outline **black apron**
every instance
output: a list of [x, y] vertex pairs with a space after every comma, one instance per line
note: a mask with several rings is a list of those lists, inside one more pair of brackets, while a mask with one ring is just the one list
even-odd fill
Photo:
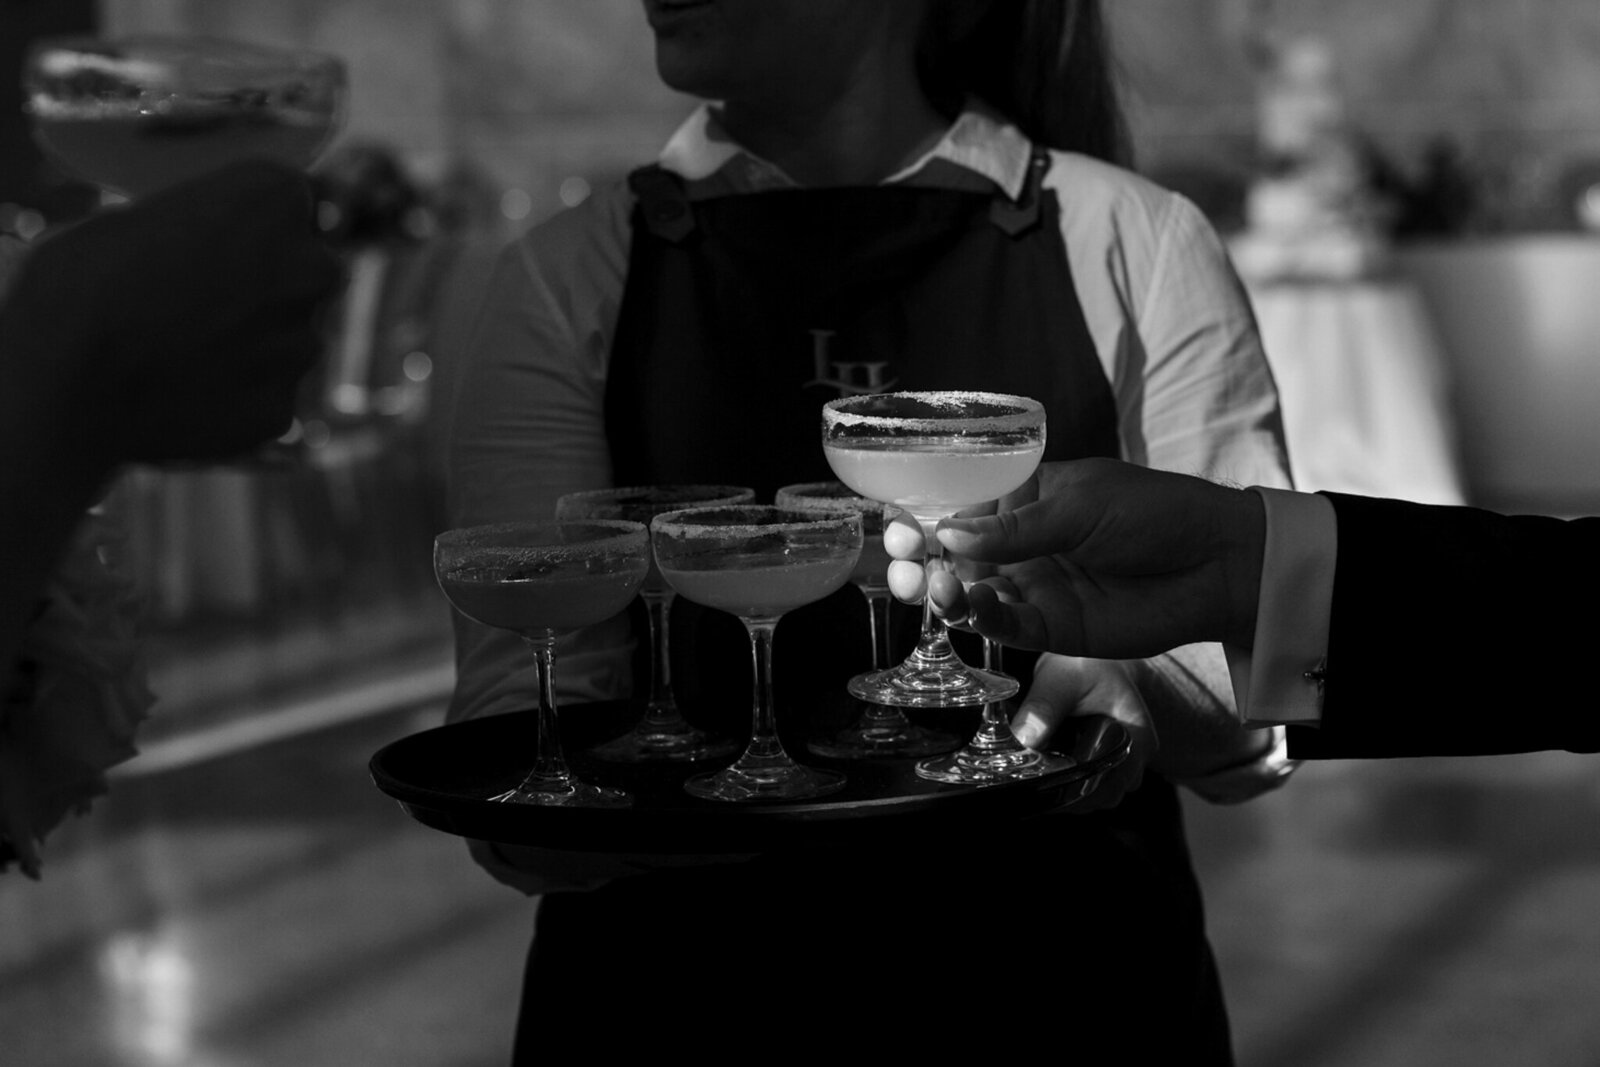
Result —
[[[636, 172], [630, 181], [638, 197], [629, 274], [607, 376], [606, 417], [616, 485], [692, 482], [749, 485], [767, 502], [781, 485], [833, 478], [820, 447], [821, 406], [847, 393], [924, 389], [977, 389], [1030, 396], [1046, 406], [1046, 460], [1119, 455], [1115, 404], [1073, 289], [1052, 193], [1040, 187], [1048, 157], [1039, 153], [1018, 202], [994, 193], [907, 186], [779, 191], [690, 203], [676, 178], [656, 166]], [[867, 618], [856, 589], [846, 587], [829, 600], [786, 615], [774, 644], [775, 676], [792, 704], [814, 706], [871, 663]], [[724, 668], [745, 654], [746, 634], [737, 619], [678, 599], [673, 607], [673, 677], [680, 707], [707, 728], [738, 733], [747, 727], [748, 688], [742, 673]], [[896, 606], [892, 659], [898, 661], [916, 642], [915, 610]], [[779, 714], [785, 742], [801, 743], [806, 721]], [[1006, 669], [1026, 679], [1034, 657], [1012, 652]], [[962, 658], [977, 663], [978, 642], [963, 633], [954, 639]]]
[[[616, 485], [692, 482], [749, 485], [766, 502], [783, 484], [832, 478], [820, 447], [821, 405], [843, 394], [916, 389], [973, 389], [1033, 396], [1047, 409], [1046, 460], [1119, 454], [1114, 400], [1076, 298], [1052, 192], [1041, 187], [1048, 156], [1036, 154], [1023, 195], [904, 186], [767, 192], [690, 202], [677, 178], [654, 166], [631, 175], [636, 205], [628, 278], [608, 373], [606, 417]], [[1051, 974], [1038, 996], [1062, 998], [1063, 1017], [1124, 1052], [1168, 1040], [1188, 1064], [1230, 1063], [1226, 1020], [1171, 784], [1147, 774], [1144, 786], [1113, 812], [1000, 825], [982, 841], [952, 842], [953, 856], [897, 848], [766, 856], [748, 863], [630, 877], [591, 893], [546, 896], [530, 961], [518, 1050], [533, 1050], [585, 1018], [604, 1028], [604, 1012], [636, 1013], [638, 995], [694, 1008], [712, 1035], [749, 1027], [753, 995], [783, 1034], [826, 1042], [807, 1021], [837, 1009], [839, 1040], [860, 1017], [856, 996], [935, 1014], [915, 1037], [933, 1043], [956, 1014], [973, 1012], [1009, 971], [1004, 950], [976, 983], [953, 945], [989, 906], [1047, 914], [1048, 922], [1012, 946], [1051, 946], [1013, 972], [1030, 983], [1039, 963]], [[780, 729], [799, 754], [809, 704], [841, 696], [847, 677], [869, 666], [865, 609], [858, 590], [850, 587], [784, 617], [773, 643]], [[674, 687], [685, 716], [738, 733], [747, 730], [750, 689], [747, 636], [738, 620], [677, 598], [673, 624]], [[767, 916], [782, 952], [775, 980], [726, 970], [757, 941]], [[628, 977], [615, 996], [584, 1006], [602, 971]], [[916, 638], [914, 617], [898, 626], [897, 659]], [[1025, 679], [1031, 666], [1008, 654], [1005, 667]], [[645, 993], [640, 980], [670, 986]]]

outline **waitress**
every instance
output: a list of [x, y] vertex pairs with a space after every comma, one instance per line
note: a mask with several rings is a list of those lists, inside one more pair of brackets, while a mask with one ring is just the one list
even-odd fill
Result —
[[[461, 381], [450, 467], [453, 524], [548, 519], [560, 494], [602, 486], [689, 482], [751, 485], [765, 499], [780, 485], [829, 478], [818, 439], [822, 403], [848, 393], [897, 389], [977, 389], [1030, 395], [1047, 406], [1049, 460], [1101, 455], [1248, 484], [1289, 485], [1277, 400], [1246, 301], [1213, 230], [1191, 204], [1119, 167], [1124, 143], [1097, 3], [1039, 0], [645, 0], [663, 81], [706, 100], [652, 163], [529, 233], [503, 253]], [[1241, 800], [1282, 780], [1276, 737], [1229, 727], [1233, 699], [1219, 648], [1199, 645], [1144, 663], [1041, 658], [1024, 700], [1117, 715], [1136, 736], [1131, 771], [1100, 797], [1116, 807], [992, 825], [980, 840], [787, 855], [689, 858], [667, 869], [636, 857], [596, 857], [473, 843], [474, 855], [497, 877], [541, 898], [518, 1031], [518, 1062], [577, 1045], [716, 1048], [725, 1037], [830, 1044], [859, 1031], [885, 1048], [942, 1050], [999, 998], [998, 1049], [1159, 1056], [1157, 1062], [1232, 1063], [1227, 1017], [1185, 842], [1175, 781], [1215, 800]], [[864, 613], [851, 589], [787, 617], [778, 653], [823, 669], [774, 669], [793, 707], [837, 693], [865, 664]], [[673, 683], [684, 708], [747, 708], [748, 650], [738, 622], [678, 600]], [[451, 720], [522, 709], [536, 700], [536, 680], [516, 641], [457, 618], [459, 678]], [[629, 692], [629, 634], [625, 618], [583, 634], [564, 655], [563, 701], [619, 699]], [[774, 953], [758, 970], [740, 968], [753, 950]]]

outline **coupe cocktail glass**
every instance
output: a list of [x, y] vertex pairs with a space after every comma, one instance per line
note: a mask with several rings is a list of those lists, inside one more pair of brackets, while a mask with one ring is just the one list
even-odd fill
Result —
[[[890, 668], [890, 606], [894, 602], [885, 577], [890, 560], [882, 540], [887, 508], [883, 503], [865, 498], [839, 481], [825, 481], [784, 486], [775, 493], [776, 506], [812, 511], [847, 510], [859, 512], [863, 523], [863, 550], [849, 580], [861, 591], [868, 609], [873, 671], [881, 671]], [[902, 708], [864, 702], [855, 721], [828, 737], [811, 739], [806, 747], [815, 754], [838, 759], [883, 758], [912, 758], [946, 752], [960, 744], [958, 737], [912, 724]]]
[[436, 537], [433, 566], [439, 585], [455, 609], [480, 624], [514, 632], [535, 652], [540, 694], [536, 743], [531, 770], [518, 787], [489, 798], [496, 801], [540, 805], [616, 807], [631, 803], [626, 792], [580, 781], [571, 773], [564, 758], [558, 731], [554, 667], [556, 638], [620, 613], [636, 595], [649, 569], [650, 552], [648, 528], [637, 522], [590, 521], [498, 524], [450, 530]]
[[[822, 437], [825, 456], [837, 477], [861, 495], [906, 510], [918, 521], [926, 536], [929, 569], [943, 565], [933, 531], [939, 520], [973, 506], [998, 499], [1024, 484], [1039, 464], [1045, 444], [1045, 411], [1036, 400], [1002, 394], [952, 391], [890, 393], [855, 396], [829, 402], [823, 407]], [[1019, 690], [1017, 681], [998, 672], [972, 669], [952, 650], [945, 625], [925, 598], [921, 636], [915, 650], [897, 667], [856, 676], [849, 685], [850, 693], [867, 702], [908, 707], [966, 706], [1003, 700]]]
[[[648, 614], [651, 663], [651, 690], [642, 720], [628, 733], [595, 747], [591, 752], [601, 759], [626, 763], [699, 760], [730, 755], [738, 748], [733, 740], [714, 736], [690, 724], [680, 712], [671, 685], [669, 615], [674, 594], [652, 557], [650, 570], [640, 592]], [[560, 496], [556, 508], [557, 519], [607, 519], [639, 522], [646, 525], [658, 514], [693, 507], [752, 503], [755, 495], [753, 489], [731, 486], [676, 484], [591, 490]]]
[[847, 583], [863, 546], [862, 526], [859, 514], [804, 511], [764, 506], [689, 509], [656, 517], [651, 523], [651, 539], [662, 574], [678, 594], [700, 604], [735, 614], [745, 624], [751, 643], [754, 678], [751, 737], [745, 751], [734, 764], [719, 771], [691, 777], [684, 786], [691, 795], [729, 801], [790, 800], [826, 795], [844, 787], [845, 775], [796, 763], [786, 752], [777, 734], [772, 673], [772, 640], [778, 621], [788, 611], [827, 596]]
[[312, 165], [328, 145], [342, 120], [346, 95], [345, 67], [339, 59], [324, 54], [203, 37], [150, 35], [113, 39], [85, 37], [43, 38], [30, 46], [23, 70], [24, 106], [40, 149], [66, 171], [109, 192], [134, 198], [244, 158], [268, 158], [300, 170]]

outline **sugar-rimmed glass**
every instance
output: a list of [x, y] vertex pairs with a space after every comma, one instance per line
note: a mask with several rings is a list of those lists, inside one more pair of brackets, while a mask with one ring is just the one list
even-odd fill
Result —
[[[782, 486], [775, 495], [776, 506], [818, 511], [843, 510], [859, 512], [863, 523], [863, 550], [850, 579], [864, 597], [869, 617], [872, 670], [881, 671], [890, 668], [890, 608], [894, 598], [887, 583], [888, 555], [881, 541], [888, 512], [896, 510], [860, 495], [840, 481], [825, 481]], [[835, 759], [912, 758], [947, 752], [961, 743], [956, 736], [912, 724], [902, 708], [863, 702], [854, 721], [828, 736], [809, 739], [806, 747], [815, 754]]]
[[659, 516], [651, 522], [651, 539], [662, 574], [679, 595], [697, 603], [734, 614], [743, 622], [750, 637], [754, 675], [751, 737], [743, 754], [729, 768], [689, 778], [684, 787], [692, 796], [725, 801], [794, 800], [826, 795], [844, 787], [846, 777], [837, 771], [800, 765], [787, 754], [777, 733], [772, 672], [772, 639], [780, 618], [788, 611], [827, 596], [847, 583], [864, 543], [859, 514], [804, 511], [767, 506], [688, 509]]
[[[825, 455], [837, 478], [862, 496], [909, 511], [923, 529], [928, 547], [927, 568], [944, 566], [933, 531], [938, 521], [963, 509], [998, 499], [1024, 484], [1038, 466], [1045, 446], [1045, 412], [1039, 401], [997, 393], [950, 391], [871, 394], [831, 401], [823, 407], [822, 440]], [[897, 667], [860, 674], [850, 682], [850, 693], [865, 701], [903, 707], [967, 706], [1004, 700], [1021, 689], [1016, 680], [996, 671], [974, 669], [963, 663], [952, 648], [945, 625], [925, 597], [921, 637], [915, 650]]]
[[[648, 616], [651, 671], [651, 688], [643, 716], [630, 731], [590, 750], [598, 758], [621, 763], [685, 762], [730, 756], [738, 747], [735, 741], [708, 733], [687, 722], [678, 706], [671, 686], [669, 615], [674, 594], [652, 556], [649, 573], [640, 591]], [[557, 519], [607, 519], [639, 522], [648, 526], [654, 516], [691, 507], [729, 505], [753, 502], [755, 494], [751, 488], [719, 485], [673, 484], [653, 486], [610, 488], [569, 493], [557, 499]]]
[[39, 148], [66, 171], [113, 194], [135, 198], [244, 158], [268, 158], [300, 170], [311, 166], [328, 146], [342, 121], [347, 93], [345, 65], [339, 58], [321, 53], [199, 36], [140, 35], [117, 38], [78, 36], [41, 38], [29, 47], [23, 70], [24, 106]]
[[640, 522], [588, 521], [497, 524], [448, 530], [435, 539], [434, 564], [437, 581], [454, 608], [478, 623], [518, 634], [536, 655], [540, 696], [537, 731], [531, 771], [517, 787], [489, 798], [495, 801], [548, 806], [624, 807], [632, 802], [627, 792], [581, 781], [572, 774], [564, 758], [558, 728], [554, 673], [556, 638], [616, 615], [635, 597], [649, 569], [649, 533]]

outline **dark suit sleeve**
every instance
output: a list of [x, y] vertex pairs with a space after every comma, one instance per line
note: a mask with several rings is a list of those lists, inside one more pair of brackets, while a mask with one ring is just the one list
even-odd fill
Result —
[[1359, 758], [1440, 755], [1478, 755], [1543, 750], [1600, 751], [1600, 604], [1600, 519], [1566, 520], [1330, 494], [1336, 512], [1338, 547], [1321, 727], [1290, 729], [1290, 754], [1297, 758]]

